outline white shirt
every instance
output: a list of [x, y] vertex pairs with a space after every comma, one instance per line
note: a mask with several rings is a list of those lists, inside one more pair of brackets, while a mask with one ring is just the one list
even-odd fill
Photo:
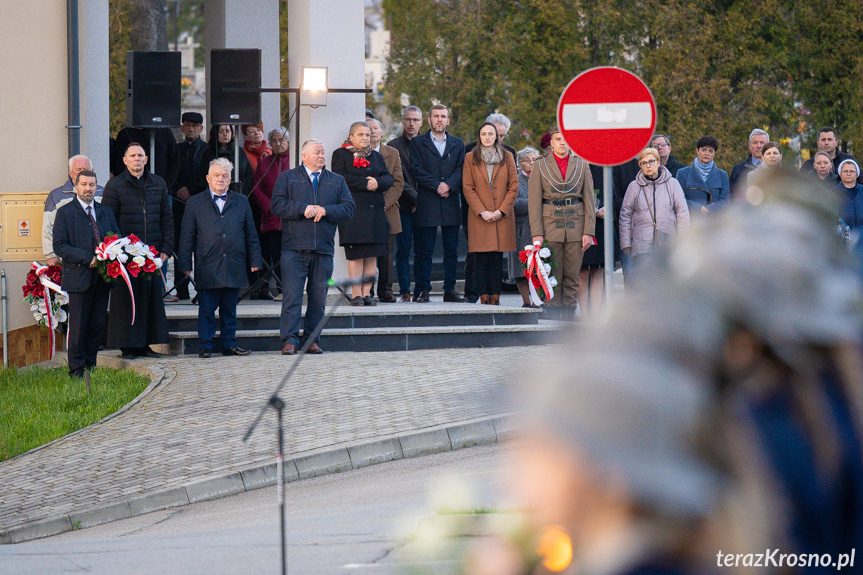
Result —
[[309, 178], [313, 185], [314, 185], [314, 180], [312, 174], [317, 173], [318, 175], [318, 181], [320, 184], [320, 180], [322, 173], [323, 169], [315, 171], [310, 170], [304, 163], [303, 166]]
[[441, 157], [443, 157], [445, 150], [447, 138], [445, 133], [441, 141], [437, 139], [432, 131], [429, 131], [430, 136], [433, 143], [437, 149]]
[[[211, 189], [210, 191], [211, 195], [217, 206], [220, 212], [223, 213], [227, 198], [227, 192], [221, 195], [215, 194]], [[220, 202], [215, 200], [218, 199], [224, 200]]]
[[86, 203], [76, 196], [76, 198], [86, 213], [87, 213], [88, 208], [91, 208], [90, 212], [94, 221], [96, 221], [95, 199], [90, 205]]

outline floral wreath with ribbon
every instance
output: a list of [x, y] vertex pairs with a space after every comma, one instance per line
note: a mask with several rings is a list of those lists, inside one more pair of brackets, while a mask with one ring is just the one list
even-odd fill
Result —
[[[33, 262], [27, 276], [25, 285], [22, 287], [24, 299], [29, 304], [38, 325], [49, 329], [50, 352], [50, 358], [53, 359], [56, 345], [55, 340], [55, 329], [62, 323], [68, 321], [67, 313], [61, 307], [69, 302], [68, 294], [62, 290], [62, 269], [60, 265], [46, 266]], [[57, 294], [52, 297], [51, 292]]]
[[551, 274], [556, 266], [555, 262], [551, 259], [552, 253], [546, 242], [542, 244], [537, 241], [531, 246], [525, 246], [524, 250], [519, 252], [519, 258], [522, 263], [524, 274], [528, 281], [528, 285], [531, 302], [538, 307], [554, 297], [554, 288], [558, 283], [555, 277]]
[[95, 253], [97, 262], [96, 266], [100, 274], [105, 281], [111, 283], [119, 278], [123, 279], [129, 291], [132, 305], [132, 318], [131, 323], [135, 324], [135, 299], [130, 277], [141, 277], [148, 280], [158, 273], [163, 263], [155, 247], [144, 244], [134, 233], [124, 238], [109, 232], [104, 241], [96, 247]]

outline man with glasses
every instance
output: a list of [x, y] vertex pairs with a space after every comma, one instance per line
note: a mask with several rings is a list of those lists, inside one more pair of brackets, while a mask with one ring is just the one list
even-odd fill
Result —
[[398, 301], [403, 303], [411, 301], [410, 290], [410, 254], [413, 242], [413, 225], [417, 194], [414, 180], [411, 173], [409, 144], [412, 138], [418, 135], [422, 124], [422, 112], [417, 106], [409, 106], [404, 110], [402, 119], [403, 131], [402, 135], [386, 144], [398, 151], [401, 164], [404, 183], [401, 195], [398, 200], [401, 225], [401, 231], [396, 236], [395, 266], [399, 285], [400, 296]]
[[655, 134], [651, 140], [650, 147], [656, 148], [659, 153], [661, 165], [666, 167], [670, 173], [672, 177], [676, 177], [677, 173], [684, 165], [676, 160], [673, 155], [669, 137], [662, 134]]

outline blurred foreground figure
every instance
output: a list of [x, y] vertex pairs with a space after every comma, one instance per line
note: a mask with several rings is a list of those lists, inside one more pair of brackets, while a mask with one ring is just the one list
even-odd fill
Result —
[[567, 359], [535, 365], [545, 376], [527, 378], [518, 403], [525, 411], [526, 437], [515, 446], [517, 497], [535, 512], [530, 516], [536, 534], [556, 530], [571, 542], [571, 562], [559, 552], [534, 565], [505, 543], [477, 547], [466, 565], [469, 575], [502, 574], [545, 573], [628, 575], [703, 573], [820, 573], [824, 555], [858, 573], [863, 557], [856, 557], [853, 569], [842, 556], [863, 549], [863, 364], [861, 360], [861, 286], [856, 263], [833, 232], [841, 204], [837, 196], [781, 169], [751, 181], [740, 203], [694, 226], [667, 250], [658, 252], [644, 279], [644, 288], [620, 304], [605, 326], [566, 343]]

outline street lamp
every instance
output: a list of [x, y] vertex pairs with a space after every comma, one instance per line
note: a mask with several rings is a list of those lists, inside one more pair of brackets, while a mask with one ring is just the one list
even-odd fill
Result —
[[314, 107], [326, 107], [328, 90], [327, 79], [328, 67], [310, 67], [302, 66], [301, 101], [303, 105]]

